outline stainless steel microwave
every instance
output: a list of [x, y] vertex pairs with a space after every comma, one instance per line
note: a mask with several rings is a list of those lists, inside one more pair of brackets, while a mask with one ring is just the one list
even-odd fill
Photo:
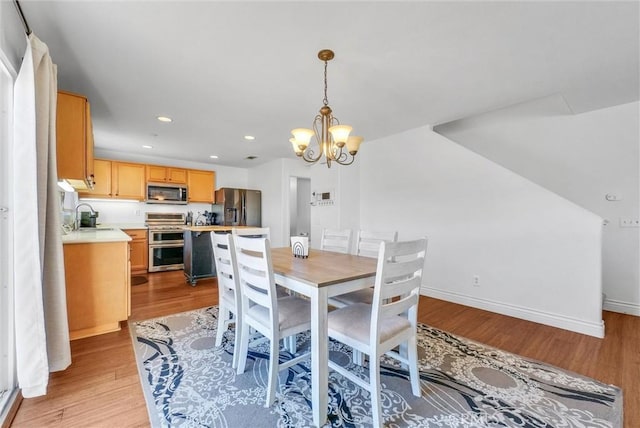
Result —
[[161, 183], [147, 183], [147, 193], [146, 202], [149, 203], [178, 204], [187, 204], [188, 199], [187, 196], [187, 187], [184, 185]]

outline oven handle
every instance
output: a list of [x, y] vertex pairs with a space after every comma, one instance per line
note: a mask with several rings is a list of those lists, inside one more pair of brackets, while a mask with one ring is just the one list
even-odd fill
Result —
[[184, 245], [184, 241], [170, 241], [172, 242], [167, 242], [159, 244], [153, 243], [154, 244], [149, 244], [149, 248], [165, 248], [182, 246]]

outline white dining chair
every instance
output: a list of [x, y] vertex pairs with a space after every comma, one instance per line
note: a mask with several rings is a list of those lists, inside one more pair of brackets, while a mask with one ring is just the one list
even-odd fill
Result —
[[[381, 232], [375, 231], [359, 230], [356, 239], [356, 255], [373, 258], [378, 257], [380, 243], [384, 241], [389, 242], [397, 242], [398, 232], [394, 231]], [[348, 305], [361, 302], [371, 304], [373, 300], [373, 288], [367, 288], [356, 291], [331, 297], [328, 302], [333, 306], [340, 308]]]
[[337, 252], [346, 254], [350, 253], [352, 238], [352, 231], [349, 229], [340, 230], [323, 228], [321, 242], [321, 250]]
[[[384, 354], [397, 360], [409, 367], [412, 392], [417, 397], [421, 396], [420, 381], [419, 377], [416, 333], [419, 292], [426, 253], [427, 239], [399, 242], [382, 242], [380, 246], [374, 291], [373, 304], [358, 303], [338, 309], [328, 314], [328, 336], [369, 356], [369, 378], [368, 382], [339, 364], [329, 360], [328, 366], [371, 393], [373, 426], [382, 426], [383, 421], [381, 408], [380, 357]], [[399, 346], [400, 352], [392, 350]]]
[[241, 227], [243, 228], [233, 227], [232, 230], [232, 234], [238, 236], [246, 236], [255, 237], [266, 238], [270, 239], [270, 227]]
[[270, 340], [270, 350], [268, 382], [265, 407], [269, 407], [275, 399], [275, 390], [279, 371], [285, 369], [298, 363], [307, 357], [308, 353], [297, 356], [286, 362], [279, 363], [279, 340], [311, 329], [311, 317], [310, 305], [307, 300], [292, 296], [278, 299], [272, 264], [269, 238], [251, 238], [235, 235], [234, 240], [241, 293], [241, 300], [242, 324], [237, 373], [242, 374], [245, 369], [248, 350], [250, 328], [254, 329]]
[[211, 238], [217, 278], [219, 302], [218, 326], [217, 326], [215, 346], [221, 346], [224, 333], [226, 332], [231, 324], [235, 324], [234, 350], [232, 364], [233, 369], [237, 368], [241, 323], [241, 303], [239, 295], [240, 291], [239, 287], [235, 249], [233, 240], [230, 233], [217, 233], [211, 232]]

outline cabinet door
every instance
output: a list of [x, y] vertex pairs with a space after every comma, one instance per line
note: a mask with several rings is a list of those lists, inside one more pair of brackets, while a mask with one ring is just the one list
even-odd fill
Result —
[[86, 161], [88, 157], [86, 136], [90, 133], [86, 116], [89, 109], [87, 99], [79, 95], [59, 91], [57, 101], [56, 143], [57, 147], [57, 166], [58, 178], [84, 181], [87, 177]]
[[144, 164], [137, 164], [112, 161], [112, 195], [114, 198], [127, 199], [133, 199], [141, 201], [145, 199], [145, 187], [146, 169]]
[[107, 198], [111, 197], [112, 193], [112, 162], [107, 160], [95, 159], [94, 162], [94, 188], [78, 192], [80, 197]]
[[171, 168], [167, 168], [167, 181], [172, 183], [181, 184], [187, 184], [187, 169]]
[[85, 148], [85, 175], [87, 183], [90, 188], [93, 188], [95, 184], [95, 176], [94, 153], [94, 142], [93, 129], [91, 117], [90, 103], [87, 100], [86, 104], [85, 117], [86, 125]]
[[148, 270], [148, 258], [147, 229], [129, 229], [124, 231], [133, 239], [130, 242], [130, 251], [131, 273], [134, 274], [146, 274]]
[[167, 167], [161, 166], [151, 165], [147, 165], [146, 176], [147, 182], [151, 182], [162, 183], [166, 181], [167, 177]]
[[187, 170], [188, 186], [188, 198], [189, 202], [198, 202], [213, 203], [214, 199], [215, 178], [215, 174], [213, 171], [191, 170]]

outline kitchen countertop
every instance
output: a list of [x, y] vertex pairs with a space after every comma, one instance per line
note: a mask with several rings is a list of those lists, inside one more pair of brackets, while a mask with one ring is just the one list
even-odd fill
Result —
[[131, 237], [121, 230], [117, 228], [107, 228], [98, 226], [96, 229], [90, 230], [86, 229], [82, 230], [74, 231], [62, 235], [62, 243], [65, 244], [90, 243], [115, 242], [123, 242], [132, 241]]
[[126, 229], [130, 230], [135, 229], [148, 229], [148, 227], [143, 223], [99, 223], [98, 228], [102, 227], [122, 229], [124, 230]]

